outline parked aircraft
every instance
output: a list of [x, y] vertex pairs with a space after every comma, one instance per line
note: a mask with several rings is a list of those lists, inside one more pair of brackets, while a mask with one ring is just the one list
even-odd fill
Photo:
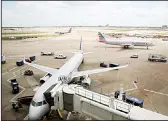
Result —
[[103, 33], [98, 32], [99, 39], [99, 43], [100, 42], [107, 44], [115, 45], [119, 45], [125, 48], [129, 48], [131, 45], [131, 47], [138, 46], [146, 46], [148, 50], [148, 46], [154, 46], [154, 43], [153, 43], [149, 41], [142, 41], [128, 40], [123, 40], [109, 39], [105, 38], [102, 34]]
[[60, 34], [61, 35], [62, 34], [71, 33], [72, 28], [70, 28], [68, 32], [55, 32], [55, 34]]
[[[83, 53], [81, 45], [82, 45], [82, 40], [81, 38], [80, 44], [80, 48], [78, 52], [75, 52], [74, 56], [67, 61], [61, 68], [57, 69], [52, 68], [31, 63], [26, 62], [24, 58], [24, 63], [28, 65], [43, 71], [49, 73], [46, 75], [45, 74], [45, 79], [41, 82], [44, 82], [39, 88], [36, 92], [34, 96], [30, 105], [29, 110], [28, 119], [31, 120], [36, 120], [45, 115], [50, 109], [50, 107], [44, 96], [44, 92], [54, 84], [58, 84], [67, 83], [71, 82], [72, 79], [76, 77], [87, 76], [91, 74], [94, 74], [118, 69], [123, 68], [129, 66], [127, 65], [111, 68], [97, 69], [82, 71], [78, 71], [78, 69], [81, 63], [84, 62], [84, 55], [88, 53]], [[46, 76], [47, 76], [49, 77], [46, 78]], [[89, 81], [88, 83], [90, 83]]]

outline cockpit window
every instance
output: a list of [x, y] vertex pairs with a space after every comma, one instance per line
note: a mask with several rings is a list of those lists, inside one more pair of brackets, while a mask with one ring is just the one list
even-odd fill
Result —
[[37, 107], [38, 106], [42, 106], [43, 104], [47, 104], [46, 101], [37, 102], [36, 103], [33, 99], [31, 103], [33, 105], [31, 106]]
[[41, 106], [42, 104], [42, 102], [38, 102], [37, 101], [36, 106]]
[[34, 106], [36, 106], [36, 102], [32, 100], [31, 104]]

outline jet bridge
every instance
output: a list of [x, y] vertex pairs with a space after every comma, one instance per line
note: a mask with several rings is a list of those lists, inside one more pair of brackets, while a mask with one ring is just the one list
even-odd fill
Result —
[[90, 91], [85, 89], [81, 86], [72, 84], [71, 85], [63, 84], [59, 86], [59, 88], [51, 90], [52, 95], [54, 98], [54, 108], [57, 109], [66, 110], [71, 112], [73, 111], [85, 114], [98, 120], [160, 120], [168, 120], [168, 117], [158, 113], [150, 111], [140, 107], [135, 106], [114, 98]]

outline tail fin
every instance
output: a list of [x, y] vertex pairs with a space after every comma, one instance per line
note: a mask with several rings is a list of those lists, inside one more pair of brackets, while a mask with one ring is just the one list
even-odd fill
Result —
[[103, 36], [101, 32], [98, 32], [99, 40], [99, 42], [105, 42], [106, 40], [104, 36]]
[[80, 42], [80, 46], [79, 50], [82, 50], [82, 36]]
[[72, 28], [70, 28], [68, 32], [69, 33], [71, 33]]

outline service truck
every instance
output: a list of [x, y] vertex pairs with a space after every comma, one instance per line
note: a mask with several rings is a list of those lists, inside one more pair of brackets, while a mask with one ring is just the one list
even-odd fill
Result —
[[167, 62], [167, 57], [160, 54], [149, 54], [148, 61], [162, 62]]

